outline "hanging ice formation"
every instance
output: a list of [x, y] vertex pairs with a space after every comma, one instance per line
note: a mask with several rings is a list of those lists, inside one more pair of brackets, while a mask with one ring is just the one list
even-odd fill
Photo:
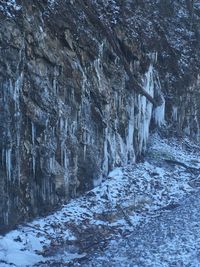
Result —
[[[149, 136], [149, 129], [152, 117], [153, 117], [157, 125], [160, 126], [164, 123], [165, 103], [164, 98], [161, 93], [161, 87], [158, 75], [154, 67], [157, 60], [157, 53], [149, 53], [150, 64], [148, 69], [144, 76], [142, 85], [145, 90], [150, 96], [155, 97], [155, 94], [159, 96], [162, 100], [162, 105], [154, 109], [152, 104], [145, 96], [139, 95], [130, 95], [127, 101], [126, 106], [128, 117], [126, 134], [125, 141], [117, 130], [119, 128], [118, 121], [118, 117], [117, 113], [114, 121], [115, 127], [109, 127], [109, 118], [114, 109], [116, 113], [123, 104], [121, 92], [115, 92], [115, 93], [112, 99], [112, 103], [107, 104], [104, 113], [105, 120], [108, 124], [104, 131], [104, 141], [103, 152], [104, 154], [102, 166], [103, 172], [106, 173], [110, 169], [117, 165], [126, 164], [130, 161], [135, 161], [135, 149], [137, 149], [137, 154], [141, 154], [146, 148], [147, 141]], [[101, 44], [99, 51], [99, 56], [95, 63], [95, 68], [99, 87], [102, 91], [105, 87], [104, 80], [104, 76], [100, 60], [103, 56], [103, 47]], [[138, 148], [134, 147], [134, 138], [137, 140]], [[136, 105], [138, 112], [135, 112]]]
[[161, 105], [155, 108], [153, 114], [154, 120], [157, 126], [160, 127], [165, 124], [165, 100], [163, 96], [164, 95], [161, 95], [161, 99], [162, 103]]
[[131, 97], [129, 101], [130, 101], [129, 104], [130, 107], [129, 112], [128, 129], [127, 140], [126, 139], [127, 146], [128, 160], [133, 159], [134, 162], [135, 160], [135, 155], [133, 143], [134, 129], [134, 114], [135, 116], [134, 111], [134, 97]]
[[176, 122], [178, 118], [178, 115], [177, 117], [178, 113], [178, 108], [175, 106], [173, 106], [172, 109], [172, 121]]
[[64, 182], [67, 189], [67, 187], [69, 178], [68, 177], [68, 164], [69, 166], [67, 151], [65, 143], [67, 136], [68, 124], [68, 120], [67, 118], [63, 118], [63, 115], [60, 111], [60, 118], [59, 122], [60, 132], [60, 140], [61, 148], [60, 146], [61, 156], [61, 164], [64, 170]]
[[[147, 100], [145, 96], [140, 95], [139, 94], [137, 98], [138, 100], [138, 108], [139, 112], [137, 116], [136, 117], [136, 126], [138, 130], [139, 152], [141, 153], [143, 149], [147, 148], [146, 147], [146, 143], [149, 135], [149, 127], [151, 119], [152, 111], [152, 104]], [[145, 75], [143, 82], [144, 86], [143, 86], [147, 93], [149, 93], [153, 98], [154, 93], [154, 89], [153, 72], [153, 67], [151, 63], [146, 74]]]
[[162, 101], [161, 105], [153, 109], [153, 105], [146, 99], [146, 97], [139, 95], [138, 98], [138, 107], [139, 113], [136, 117], [136, 124], [138, 131], [139, 147], [139, 151], [140, 153], [144, 150], [146, 149], [146, 145], [149, 134], [149, 128], [151, 120], [152, 116], [153, 117], [155, 122], [159, 127], [165, 123], [165, 118], [164, 120], [165, 112], [165, 101], [161, 91], [161, 87], [158, 75], [155, 69], [154, 68], [153, 64], [155, 64], [157, 60], [157, 53], [151, 53], [149, 55], [151, 62], [147, 72], [146, 73], [143, 82], [143, 87], [147, 93], [153, 97], [158, 94]]
[[94, 65], [97, 76], [99, 86], [99, 90], [102, 91], [104, 88], [104, 81], [103, 83], [104, 79], [101, 77], [103, 76], [102, 71], [101, 60], [103, 56], [103, 51], [104, 43], [102, 43], [101, 45], [100, 43], [99, 50], [98, 58], [94, 61]]
[[[163, 95], [160, 81], [158, 73], [154, 68], [153, 76], [154, 74], [154, 95], [157, 95], [160, 99], [160, 105], [154, 108], [153, 113], [153, 118], [157, 126], [160, 127], [163, 125], [165, 125], [165, 100], [164, 95]], [[157, 61], [157, 51], [153, 56], [154, 60], [153, 60], [155, 64]]]
[[158, 127], [160, 127], [165, 124], [165, 100], [161, 90], [161, 86], [160, 81], [158, 74], [156, 70], [154, 70], [154, 91], [157, 96], [159, 96], [161, 103], [162, 104], [154, 108], [153, 113], [153, 117], [155, 122]]
[[63, 165], [64, 169], [64, 181], [66, 189], [66, 191], [68, 190], [69, 180], [69, 162], [66, 148], [65, 147], [64, 153], [64, 157], [63, 161], [64, 160], [63, 164], [65, 165]]
[[35, 168], [36, 164], [35, 153], [35, 142], [36, 130], [35, 125], [32, 121], [31, 123], [31, 127], [32, 143], [32, 166], [33, 176], [35, 176]]
[[15, 119], [16, 137], [16, 168], [17, 172], [18, 182], [19, 184], [20, 174], [20, 136], [21, 122], [21, 118], [20, 101], [20, 91], [23, 80], [23, 72], [22, 72], [17, 80], [14, 85], [14, 92], [13, 96], [15, 103]]
[[[5, 85], [5, 87], [3, 91], [4, 111], [6, 115], [5, 115], [8, 119], [6, 127], [5, 136], [6, 134], [6, 143], [3, 149], [2, 150], [2, 161], [5, 162], [5, 169], [7, 178], [11, 181], [11, 177], [14, 181], [17, 176], [18, 181], [19, 183], [20, 171], [20, 135], [21, 121], [20, 98], [20, 90], [23, 78], [23, 73], [21, 73], [16, 81], [14, 83], [10, 78], [8, 81]], [[16, 134], [14, 135], [11, 134], [12, 130], [11, 130], [13, 126]], [[13, 111], [10, 107], [10, 103], [13, 103], [14, 108]], [[12, 157], [15, 157], [16, 159], [14, 164], [12, 164]], [[12, 178], [12, 173], [16, 173], [14, 174]], [[13, 144], [15, 144], [15, 147], [13, 147]]]
[[7, 177], [10, 181], [11, 179], [11, 173], [12, 165], [11, 158], [12, 152], [12, 148], [7, 148], [5, 152], [6, 166], [6, 171]]
[[195, 100], [194, 107], [194, 119], [196, 127], [196, 136], [198, 142], [200, 139], [200, 127], [198, 117], [198, 106], [196, 101]]
[[106, 127], [104, 133], [104, 156], [102, 168], [106, 175], [108, 172], [108, 146], [107, 141], [108, 143], [108, 127]]

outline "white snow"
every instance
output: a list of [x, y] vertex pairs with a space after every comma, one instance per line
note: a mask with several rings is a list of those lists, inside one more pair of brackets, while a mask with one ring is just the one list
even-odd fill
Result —
[[22, 5], [18, 5], [15, 0], [5, 0], [7, 1], [2, 1], [4, 2], [0, 3], [0, 11], [4, 12], [5, 15], [9, 17], [14, 17], [14, 13], [11, 11], [17, 11], [21, 10], [22, 7], [20, 6]]
[[[9, 234], [5, 237], [0, 239], [0, 259], [3, 260], [8, 263], [7, 267], [10, 264], [14, 264], [14, 266], [18, 266], [22, 267], [32, 265], [42, 260], [42, 257], [38, 255], [31, 251], [26, 251], [26, 253], [23, 253], [25, 252], [21, 249], [23, 248], [19, 242], [18, 243], [14, 241], [15, 236], [13, 233]], [[0, 262], [0, 266], [5, 266], [4, 262], [2, 265]]]

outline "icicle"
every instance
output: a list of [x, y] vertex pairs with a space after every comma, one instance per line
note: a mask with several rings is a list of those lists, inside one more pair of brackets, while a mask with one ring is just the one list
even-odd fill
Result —
[[13, 97], [13, 98], [15, 102], [15, 112], [19, 112], [20, 110], [19, 102], [20, 90], [23, 78], [23, 74], [22, 72], [17, 80], [16, 80], [14, 88]]
[[131, 119], [129, 119], [128, 128], [128, 132], [127, 143], [127, 147], [129, 151], [132, 150], [133, 146], [133, 141], [134, 127], [134, 121], [131, 121]]
[[53, 80], [53, 90], [56, 95], [57, 93], [57, 82], [55, 77]]
[[163, 96], [161, 96], [162, 98], [162, 104], [154, 109], [154, 113], [153, 115], [156, 125], [158, 125], [160, 127], [165, 124], [165, 100]]
[[157, 58], [158, 54], [155, 50], [155, 52], [152, 52], [148, 54], [148, 55], [150, 59], [152, 64], [156, 64], [157, 62]]
[[[108, 133], [108, 135], [107, 139], [110, 149], [111, 149], [110, 154], [110, 155], [112, 159], [113, 160], [115, 161], [114, 164], [116, 163], [117, 165], [118, 160], [116, 156], [117, 151], [116, 150], [116, 137], [115, 132], [111, 132], [113, 133]], [[113, 167], [115, 166], [111, 166], [111, 168]]]
[[5, 159], [4, 153], [5, 153], [4, 149], [2, 149], [2, 153], [1, 157], [2, 163], [2, 167], [4, 164], [4, 157]]
[[62, 140], [60, 146], [60, 151], [61, 163], [62, 167], [64, 164], [64, 143]]
[[134, 101], [131, 97], [130, 106], [129, 115], [128, 126], [127, 143], [127, 150], [128, 154], [127, 156], [128, 158], [134, 156], [132, 155], [134, 151], [133, 144], [134, 127]]
[[[138, 110], [139, 108], [138, 120], [139, 140], [139, 149], [140, 153], [144, 148], [145, 151], [146, 147], [146, 143], [149, 135], [149, 127], [151, 119], [152, 111], [152, 104], [143, 96], [138, 96]], [[144, 88], [152, 97], [154, 94], [154, 88], [153, 71], [153, 67], [151, 63], [149, 67], [149, 68], [146, 74], [145, 75], [144, 84]]]
[[155, 70], [154, 73], [154, 86], [155, 94], [159, 95], [159, 96], [161, 99], [162, 103], [161, 105], [156, 107], [153, 112], [153, 117], [155, 122], [158, 127], [160, 127], [165, 124], [165, 100], [163, 95], [162, 94], [160, 80], [157, 72]]
[[94, 65], [98, 81], [99, 86], [99, 90], [102, 91], [104, 88], [105, 87], [103, 81], [102, 74], [103, 76], [102, 72], [101, 63], [101, 59], [103, 55], [103, 49], [104, 43], [102, 43], [99, 47], [99, 53], [98, 58], [94, 61]]
[[90, 134], [86, 127], [83, 127], [82, 131], [83, 129], [82, 136], [83, 148], [84, 160], [86, 159], [87, 145], [89, 145], [91, 141]]
[[36, 162], [34, 154], [32, 157], [32, 165], [33, 175], [35, 178], [35, 170]]
[[173, 121], [177, 121], [178, 117], [177, 114], [178, 114], [177, 110], [178, 112], [178, 108], [175, 106], [173, 106], [172, 109], [172, 119]]
[[17, 171], [18, 185], [20, 181], [20, 134], [21, 124], [20, 120], [21, 118], [20, 101], [20, 91], [22, 83], [23, 77], [23, 72], [22, 72], [16, 82], [15, 81], [14, 92], [13, 96], [15, 103], [15, 119], [16, 137], [16, 169]]
[[104, 153], [103, 164], [102, 168], [106, 175], [107, 175], [108, 171], [108, 150], [107, 146], [108, 140], [108, 127], [105, 128], [104, 139]]
[[31, 135], [32, 139], [32, 144], [34, 147], [35, 143], [35, 132], [36, 132], [34, 123], [32, 122], [31, 121], [31, 126], [32, 132], [31, 130], [32, 136]]
[[194, 101], [194, 119], [196, 126], [197, 130], [196, 128], [196, 135], [195, 136], [198, 142], [200, 139], [200, 128], [198, 116], [198, 106], [196, 101]]
[[9, 148], [5, 150], [6, 165], [6, 171], [7, 177], [10, 181], [11, 179], [11, 173], [12, 163], [11, 158], [12, 152], [12, 148]]
[[50, 171], [51, 173], [54, 169], [54, 165], [55, 159], [56, 158], [52, 157], [49, 159]]
[[75, 135], [76, 129], [77, 129], [77, 125], [75, 121], [73, 121], [71, 125], [71, 134], [74, 135]]
[[127, 158], [127, 148], [122, 138], [119, 133], [115, 134], [117, 135], [117, 144], [119, 148], [118, 150], [119, 152], [119, 161], [118, 159], [119, 164], [126, 164], [128, 163]]
[[84, 161], [86, 158], [87, 145], [85, 143], [84, 145], [84, 149], [83, 147], [84, 152], [83, 150], [84, 156]]
[[31, 122], [31, 126], [32, 140], [32, 165], [33, 175], [35, 176], [36, 161], [35, 156], [35, 142], [36, 130], [35, 126], [33, 122]]
[[78, 69], [81, 71], [83, 77], [82, 82], [82, 90], [83, 94], [85, 92], [87, 92], [87, 86], [86, 88], [87, 81], [87, 77], [84, 70], [83, 69], [79, 61], [77, 64]]
[[101, 75], [100, 71], [101, 73], [100, 59], [101, 58], [99, 58], [95, 60], [94, 64], [97, 76], [99, 84], [102, 82], [100, 82], [101, 80]]
[[62, 134], [64, 126], [64, 121], [62, 117], [60, 117], [60, 133]]
[[64, 150], [64, 160], [63, 158], [65, 172], [64, 175], [64, 179], [65, 185], [68, 185], [68, 181], [69, 183], [68, 179], [69, 181], [68, 176], [68, 161], [67, 152], [65, 148]]
[[58, 95], [57, 94], [58, 92], [57, 83], [57, 78], [59, 74], [57, 67], [55, 65], [54, 69], [53, 78], [53, 90], [54, 94]]
[[42, 198], [45, 202], [46, 198], [46, 176], [43, 180], [42, 178], [42, 189], [41, 190], [42, 194]]

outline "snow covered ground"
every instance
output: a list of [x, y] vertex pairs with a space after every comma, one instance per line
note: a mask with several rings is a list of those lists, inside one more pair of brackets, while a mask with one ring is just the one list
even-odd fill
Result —
[[4, 13], [7, 17], [13, 17], [15, 16], [15, 12], [19, 11], [19, 9], [20, 11], [22, 7], [21, 6], [17, 4], [15, 0], [1, 0], [0, 3], [0, 11]]
[[34, 266], [116, 266], [200, 266], [199, 246], [200, 234], [198, 222], [200, 216], [198, 195], [200, 184], [200, 148], [187, 140], [162, 139], [156, 134], [150, 138], [149, 147], [144, 162], [115, 169], [109, 174], [108, 179], [99, 186], [80, 197], [63, 206], [62, 209], [47, 217], [35, 220], [22, 226], [4, 236], [0, 236], [0, 267], [15, 266], [21, 267]]
[[200, 190], [186, 197], [180, 202], [180, 206], [162, 213], [157, 216], [153, 217], [147, 222], [137, 226], [129, 236], [125, 238], [121, 238], [117, 240], [112, 240], [109, 245], [103, 253], [99, 251], [90, 256], [88, 259], [82, 262], [81, 266], [85, 267], [92, 266], [100, 267], [101, 266], [113, 267], [111, 266], [129, 267], [200, 267], [200, 261], [200, 197], [199, 199]]

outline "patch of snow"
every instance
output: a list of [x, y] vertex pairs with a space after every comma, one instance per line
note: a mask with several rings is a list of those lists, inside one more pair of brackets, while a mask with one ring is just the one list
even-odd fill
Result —
[[0, 11], [2, 11], [5, 15], [9, 17], [13, 17], [15, 16], [14, 13], [20, 10], [21, 10], [22, 6], [17, 4], [15, 0], [2, 0], [0, 3]]
[[[0, 240], [0, 259], [8, 263], [8, 264], [12, 264], [15, 266], [25, 267], [26, 266], [32, 265], [42, 260], [42, 256], [37, 255], [33, 250], [32, 252], [33, 246], [29, 251], [27, 250], [24, 254], [23, 247], [23, 243], [15, 241], [16, 235], [17, 237], [19, 233], [15, 231], [12, 232], [6, 235], [6, 237], [1, 237]], [[39, 248], [40, 246], [39, 242], [38, 241], [36, 247]], [[5, 266], [2, 264], [0, 263], [0, 266]], [[31, 239], [34, 241], [35, 243], [35, 239]]]

